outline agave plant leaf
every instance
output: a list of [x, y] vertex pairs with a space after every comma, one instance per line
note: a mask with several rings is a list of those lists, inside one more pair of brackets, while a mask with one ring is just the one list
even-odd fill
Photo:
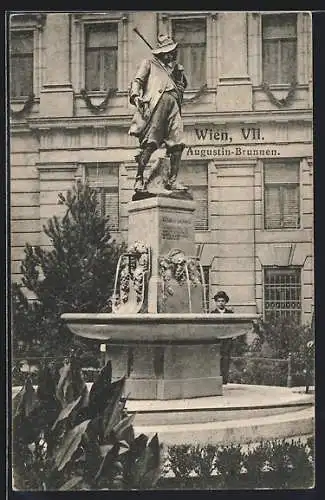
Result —
[[154, 469], [160, 466], [161, 456], [161, 449], [157, 433], [156, 433], [149, 442], [147, 447], [149, 452], [148, 463], [148, 468], [150, 469]]
[[74, 401], [73, 401], [62, 409], [54, 423], [52, 427], [52, 431], [54, 430], [59, 422], [69, 417], [72, 412], [80, 402], [82, 395], [81, 395]]
[[[88, 406], [89, 400], [89, 391], [87, 385], [85, 384], [81, 392], [79, 404], [78, 404], [72, 409], [71, 420], [74, 426], [75, 425], [76, 425], [87, 419], [91, 419], [91, 417]], [[95, 420], [94, 418], [93, 421]]]
[[60, 491], [79, 490], [82, 485], [83, 488], [88, 485], [84, 482], [84, 478], [81, 476], [74, 476], [71, 478], [59, 488], [59, 492]]
[[60, 378], [56, 390], [56, 397], [61, 403], [63, 407], [69, 404], [74, 400], [84, 391], [85, 383], [81, 373], [79, 366], [74, 358], [71, 358], [68, 362], [63, 365], [60, 370]]
[[142, 482], [143, 477], [147, 471], [147, 464], [149, 456], [149, 452], [147, 448], [145, 448], [141, 453], [135, 460], [133, 465], [132, 470], [130, 477], [131, 481], [130, 482], [130, 486], [133, 488], [137, 488], [137, 489], [141, 488]]
[[121, 452], [125, 452], [122, 450], [129, 450], [130, 448], [129, 444], [128, 442], [124, 440], [120, 440], [119, 442], [121, 450]]
[[96, 475], [102, 461], [102, 454], [103, 452], [100, 447], [98, 440], [98, 434], [94, 432], [94, 428], [93, 430], [91, 424], [87, 427], [87, 432], [83, 435], [82, 446], [85, 452], [85, 464], [83, 470], [83, 476], [86, 481], [92, 488], [96, 487]]
[[134, 440], [130, 445], [130, 448], [126, 456], [125, 464], [123, 473], [126, 484], [133, 485], [135, 481], [135, 465], [138, 460], [144, 455], [146, 447], [148, 441], [148, 437], [143, 433], [138, 436]]
[[106, 475], [110, 476], [110, 472], [112, 472], [112, 467], [115, 462], [116, 462], [118, 455], [120, 446], [119, 443], [115, 443], [112, 448], [106, 448], [101, 462], [98, 470], [96, 474], [95, 479], [97, 481], [102, 477]]
[[15, 396], [13, 406], [13, 412], [14, 416], [21, 415], [21, 416], [28, 417], [33, 410], [38, 404], [38, 398], [35, 390], [34, 389], [30, 378], [27, 378], [24, 385], [17, 395]]
[[145, 459], [145, 471], [140, 479], [140, 484], [141, 488], [148, 488], [154, 486], [158, 480], [161, 474], [161, 449], [158, 438], [157, 434], [155, 434], [149, 443], [146, 449]]
[[57, 399], [61, 402], [63, 408], [66, 404], [66, 399], [67, 387], [69, 383], [69, 380], [71, 376], [70, 371], [71, 367], [70, 362], [63, 364], [63, 366], [59, 369], [60, 377], [56, 389], [56, 395]]
[[132, 424], [125, 429], [124, 430], [119, 439], [125, 441], [130, 445], [134, 441], [135, 437], [135, 433]]
[[111, 431], [116, 423], [120, 418], [121, 410], [119, 405], [121, 396], [122, 396], [125, 384], [125, 377], [124, 377], [112, 383], [109, 392], [109, 394], [103, 416], [103, 421], [104, 439], [110, 435]]
[[48, 366], [43, 366], [39, 373], [38, 380], [37, 395], [40, 402], [43, 403], [43, 402], [50, 406], [54, 408], [58, 407], [58, 402], [56, 396], [56, 384], [50, 369]]
[[86, 431], [90, 421], [89, 419], [82, 422], [67, 433], [63, 442], [59, 448], [56, 453], [54, 462], [57, 469], [61, 471], [70, 460], [78, 448], [81, 442], [81, 440]]
[[100, 451], [101, 457], [105, 457], [107, 453], [113, 449], [114, 445], [112, 444], [108, 444], [106, 445], [100, 445]]
[[91, 388], [89, 394], [89, 400], [88, 404], [89, 412], [90, 417], [93, 418], [103, 412], [105, 408], [107, 401], [107, 397], [110, 391], [112, 375], [112, 368], [111, 361], [108, 361], [106, 365], [102, 369], [98, 375]]
[[134, 414], [131, 415], [124, 418], [113, 427], [112, 431], [114, 435], [115, 439], [120, 441], [123, 440], [123, 437], [126, 430], [132, 425], [136, 415]]
[[140, 480], [140, 483], [139, 488], [144, 489], [149, 489], [154, 487], [160, 478], [162, 473], [162, 471], [161, 467], [156, 467], [158, 468], [153, 469], [148, 472], [144, 474]]
[[132, 476], [133, 486], [139, 488], [151, 486], [150, 481], [157, 477], [157, 479], [159, 478], [160, 460], [160, 449], [159, 442], [157, 434], [155, 434], [146, 447], [142, 451], [138, 458], [136, 459], [133, 467]]

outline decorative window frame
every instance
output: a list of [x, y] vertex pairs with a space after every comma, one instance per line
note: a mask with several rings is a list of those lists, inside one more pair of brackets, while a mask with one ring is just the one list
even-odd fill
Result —
[[[213, 11], [171, 11], [169, 12], [160, 12], [157, 16], [157, 35], [166, 34], [172, 37], [172, 20], [177, 19], [206, 19], [206, 68], [206, 81], [208, 90], [216, 88], [218, 79], [217, 48], [218, 44], [217, 42], [218, 38], [217, 25], [217, 12]], [[185, 90], [185, 94], [193, 94], [193, 89]]]
[[[10, 33], [26, 31], [33, 32], [33, 89], [34, 99], [39, 99], [43, 81], [43, 52], [44, 48], [43, 35], [43, 30], [46, 20], [46, 13], [19, 13], [10, 15]], [[25, 97], [12, 97], [10, 101], [19, 103], [25, 101]]]
[[[293, 11], [261, 11], [247, 13], [248, 27], [248, 69], [253, 85], [257, 87], [261, 87], [263, 80], [262, 42], [262, 16], [296, 13]], [[309, 12], [296, 12], [297, 16], [297, 85], [307, 86], [310, 80], [310, 74], [312, 74], [312, 63], [310, 55], [312, 49], [311, 38], [311, 21]], [[288, 90], [291, 84], [287, 83], [285, 84], [271, 84], [269, 87], [275, 90]]]
[[[76, 93], [80, 94], [81, 90], [85, 88], [85, 35], [86, 27], [97, 24], [117, 24], [118, 32], [118, 63], [117, 86], [118, 92], [126, 92], [128, 87], [128, 12], [115, 12], [93, 12], [72, 14], [71, 41], [71, 69], [72, 85]], [[99, 96], [107, 94], [102, 91], [90, 91], [89, 95]]]
[[266, 228], [265, 225], [265, 165], [272, 163], [272, 160], [260, 160], [261, 176], [261, 211], [262, 215], [261, 222], [261, 229], [266, 232], [288, 232], [301, 231], [303, 228], [303, 199], [302, 184], [303, 166], [303, 162], [301, 158], [289, 157], [284, 158], [280, 158], [277, 162], [275, 159], [275, 163], [279, 162], [283, 162], [284, 164], [295, 163], [299, 163], [299, 227], [295, 228]]

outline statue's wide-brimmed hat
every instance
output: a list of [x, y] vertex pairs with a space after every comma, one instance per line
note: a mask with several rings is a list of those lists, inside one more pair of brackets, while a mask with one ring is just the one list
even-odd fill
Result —
[[214, 296], [214, 298], [215, 302], [218, 298], [223, 298], [227, 304], [229, 301], [229, 296], [225, 293], [227, 292], [222, 291], [218, 291]]
[[153, 55], [158, 55], [158, 54], [171, 52], [175, 50], [178, 44], [177, 43], [173, 41], [173, 39], [166, 35], [163, 35], [158, 37], [158, 44], [156, 48], [152, 50]]

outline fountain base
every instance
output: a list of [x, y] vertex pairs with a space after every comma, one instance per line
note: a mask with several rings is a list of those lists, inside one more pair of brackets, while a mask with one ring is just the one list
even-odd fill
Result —
[[229, 384], [223, 387], [223, 398], [207, 397], [167, 401], [128, 401], [127, 408], [129, 413], [136, 413], [134, 426], [137, 433], [143, 433], [150, 435], [158, 432], [160, 438], [165, 445], [186, 444], [196, 445], [211, 444], [222, 445], [256, 443], [266, 440], [289, 438], [299, 438], [303, 436], [312, 435], [314, 431], [314, 394], [304, 394], [304, 389], [268, 386], [260, 386], [236, 384]]

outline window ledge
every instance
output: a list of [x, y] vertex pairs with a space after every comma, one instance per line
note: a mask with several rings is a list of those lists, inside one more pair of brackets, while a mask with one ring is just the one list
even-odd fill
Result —
[[[10, 99], [10, 103], [15, 104], [25, 104], [26, 100], [31, 96], [25, 96], [21, 97], [11, 97]], [[35, 103], [39, 103], [39, 97], [34, 97], [33, 102]]]
[[[290, 90], [291, 86], [291, 84], [268, 84], [270, 90], [277, 91], [282, 91], [280, 90], [286, 91]], [[298, 89], [308, 89], [308, 84], [297, 84], [296, 87]], [[256, 86], [253, 86], [253, 90], [263, 90], [263, 88], [262, 84], [260, 84]]]
[[271, 228], [265, 229], [266, 228], [258, 230], [257, 231], [269, 232], [267, 233], [272, 232], [292, 232], [302, 231], [305, 229], [301, 227], [299, 228], [277, 228], [269, 229]]
[[[95, 97], [99, 98], [100, 97], [105, 98], [107, 94], [107, 91], [103, 91], [101, 90], [99, 91], [87, 91], [87, 95], [90, 97]], [[119, 97], [120, 96], [124, 96], [128, 95], [128, 92], [124, 90], [117, 90], [117, 91], [113, 97], [115, 96]], [[81, 98], [83, 97], [81, 93], [80, 92], [76, 92], [74, 97]]]

